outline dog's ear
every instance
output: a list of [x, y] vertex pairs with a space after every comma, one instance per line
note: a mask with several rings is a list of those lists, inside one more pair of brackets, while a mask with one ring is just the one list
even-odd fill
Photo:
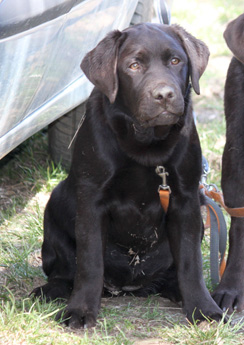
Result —
[[172, 25], [172, 27], [177, 34], [180, 38], [183, 46], [189, 58], [190, 62], [190, 74], [193, 88], [196, 93], [200, 94], [199, 80], [205, 69], [207, 65], [209, 56], [209, 52], [208, 48], [205, 43], [191, 35], [178, 25]]
[[244, 14], [242, 14], [234, 20], [229, 23], [224, 33], [224, 37], [229, 48], [238, 60], [240, 60], [243, 64], [244, 62]]
[[89, 80], [103, 93], [109, 98], [111, 104], [114, 102], [118, 91], [118, 80], [117, 69], [118, 51], [121, 41], [120, 39], [123, 35], [120, 31], [116, 30], [110, 33], [91, 51], [86, 55], [82, 61], [80, 66], [83, 71]]

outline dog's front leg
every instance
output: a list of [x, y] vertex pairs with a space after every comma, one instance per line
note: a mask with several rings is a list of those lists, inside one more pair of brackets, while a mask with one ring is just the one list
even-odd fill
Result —
[[215, 290], [212, 295], [217, 304], [225, 311], [227, 310], [231, 314], [234, 310], [241, 311], [244, 309], [244, 244], [244, 218], [236, 218], [232, 217], [231, 221], [231, 225], [229, 233], [229, 252], [228, 256], [227, 265], [220, 283]]
[[[244, 217], [231, 217], [231, 224], [229, 232], [229, 250], [226, 268], [219, 284], [213, 293], [213, 297], [216, 302], [223, 310], [228, 310], [230, 314], [235, 310], [240, 311], [244, 309]], [[244, 166], [243, 153], [244, 140], [243, 136], [236, 132], [242, 121], [242, 116], [236, 116], [239, 110], [238, 107], [240, 103], [236, 102], [236, 107], [232, 109], [231, 106], [232, 98], [226, 94], [226, 106], [228, 104], [231, 117], [227, 119], [228, 132], [226, 140], [227, 140], [223, 156], [223, 160], [222, 179], [221, 183], [226, 205], [231, 208], [238, 208], [244, 206], [244, 184], [241, 177], [243, 173]]]
[[207, 289], [203, 278], [202, 269], [201, 244], [201, 232], [202, 227], [199, 202], [197, 193], [188, 196], [176, 196], [172, 195], [171, 201], [167, 216], [167, 231], [171, 249], [175, 264], [176, 263], [178, 280], [183, 302], [183, 308], [188, 319], [192, 322], [194, 320], [202, 320], [204, 315], [213, 319], [218, 320], [222, 318], [222, 312], [210, 295], [209, 291]]
[[[86, 205], [78, 200], [75, 231], [76, 243], [76, 270], [74, 282], [74, 287], [70, 298], [68, 304], [62, 317], [66, 324], [74, 328], [83, 327], [87, 328], [95, 326], [97, 315], [99, 310], [103, 285], [103, 275], [104, 271], [103, 254], [103, 245], [104, 241], [102, 231], [102, 216], [99, 212], [99, 207], [96, 208], [95, 205], [88, 202]], [[62, 315], [57, 315], [59, 319]]]

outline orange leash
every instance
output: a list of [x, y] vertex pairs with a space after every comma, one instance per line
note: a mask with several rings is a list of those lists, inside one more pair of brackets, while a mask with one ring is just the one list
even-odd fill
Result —
[[205, 205], [207, 212], [207, 220], [205, 224], [205, 229], [209, 227], [211, 231], [210, 234], [210, 272], [212, 284], [215, 287], [218, 283], [220, 278], [223, 274], [226, 267], [225, 253], [226, 249], [227, 234], [227, 230], [225, 220], [222, 212], [220, 208], [217, 203], [210, 198], [206, 196], [206, 205]]
[[165, 213], [167, 213], [168, 208], [169, 204], [170, 194], [169, 190], [163, 190], [159, 189], [159, 194], [160, 200], [162, 207], [163, 208]]
[[212, 199], [213, 199], [222, 206], [231, 217], [244, 217], [244, 207], [236, 208], [230, 208], [226, 206], [224, 200], [223, 195], [214, 185], [210, 185], [212, 189], [207, 189], [202, 183], [199, 188], [203, 190], [203, 193]]
[[162, 184], [160, 185], [159, 186], [158, 190], [162, 207], [165, 213], [167, 213], [169, 202], [171, 190], [169, 186], [168, 184], [167, 186], [167, 179], [168, 173], [163, 166], [157, 166], [156, 170], [155, 171], [162, 179]]
[[[232, 209], [227, 207], [224, 203], [223, 197], [222, 193], [219, 192], [215, 186], [211, 186], [211, 190], [204, 185], [205, 184], [200, 184], [199, 188], [208, 198], [213, 199], [225, 209], [231, 216], [242, 217], [244, 216], [244, 208], [236, 208]], [[171, 191], [170, 187], [167, 183], [167, 179], [168, 173], [163, 166], [158, 166], [155, 171], [162, 179], [162, 183], [158, 189], [161, 205], [165, 213], [167, 213], [168, 209]], [[214, 221], [212, 218], [213, 216], [216, 222], [215, 227], [220, 236], [224, 220], [222, 220], [222, 224], [220, 224], [220, 215], [223, 219], [223, 215], [218, 214], [219, 210], [214, 207], [215, 204], [208, 199], [207, 204], [207, 221], [205, 225], [205, 228], [214, 226]], [[225, 247], [220, 249], [221, 257], [219, 268], [219, 274], [221, 278], [226, 267], [225, 254]], [[217, 270], [212, 267], [211, 278], [213, 285], [218, 283], [219, 279]], [[218, 257], [211, 261], [211, 266], [213, 261], [218, 263]], [[211, 229], [215, 232], [216, 230]], [[216, 263], [213, 264], [216, 266]], [[226, 231], [226, 224], [225, 229]], [[210, 204], [213, 203], [213, 205]]]
[[[202, 190], [205, 195], [209, 197], [222, 206], [231, 217], [244, 217], [244, 207], [235, 208], [231, 208], [226, 206], [224, 200], [223, 195], [214, 185], [210, 185], [212, 189], [208, 189], [202, 184], [198, 187]], [[168, 209], [171, 190], [170, 189], [166, 182], [166, 178], [168, 174], [163, 166], [159, 166], [156, 168], [156, 172], [161, 178], [162, 176], [162, 185], [160, 185], [158, 190], [160, 198], [161, 204], [165, 212], [166, 213]]]

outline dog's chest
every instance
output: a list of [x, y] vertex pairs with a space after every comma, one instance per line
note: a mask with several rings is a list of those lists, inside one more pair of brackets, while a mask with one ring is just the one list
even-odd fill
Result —
[[164, 213], [160, 204], [158, 192], [157, 190], [160, 180], [152, 168], [148, 171], [147, 169], [142, 170], [135, 169], [124, 169], [113, 178], [107, 190], [108, 228], [108, 236], [109, 240], [124, 248], [132, 253], [140, 251], [148, 251], [156, 244], [162, 240], [164, 223]]

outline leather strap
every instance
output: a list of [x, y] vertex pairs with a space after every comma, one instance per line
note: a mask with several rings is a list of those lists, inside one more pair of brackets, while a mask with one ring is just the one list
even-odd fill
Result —
[[223, 195], [220, 191], [216, 190], [216, 188], [210, 190], [204, 187], [204, 185], [200, 185], [200, 189], [202, 189], [204, 193], [204, 194], [213, 199], [223, 207], [227, 212], [230, 216], [235, 217], [244, 217], [244, 207], [236, 208], [230, 208], [225, 205]]
[[[211, 190], [208, 189], [201, 183], [200, 188], [206, 196], [207, 218], [207, 224], [205, 224], [205, 228], [210, 226], [211, 230], [210, 235], [210, 266], [212, 286], [216, 286], [219, 281], [219, 277], [222, 277], [224, 271], [226, 266], [225, 255], [227, 232], [225, 221], [221, 210], [217, 204], [211, 199], [213, 199], [222, 206], [229, 211], [231, 210], [231, 214], [234, 216], [244, 216], [244, 208], [236, 209], [230, 209], [225, 206], [222, 194], [215, 188]], [[166, 215], [168, 209], [171, 190], [170, 189], [166, 182], [166, 177], [168, 174], [162, 166], [156, 169], [157, 174], [162, 177], [163, 181], [162, 185], [160, 185], [158, 190], [160, 199], [161, 205]], [[219, 253], [221, 257], [220, 264], [219, 263]]]
[[[222, 277], [224, 271], [226, 266], [225, 255], [227, 232], [225, 221], [221, 210], [217, 204], [211, 199], [213, 199], [224, 207], [228, 209], [224, 204], [223, 195], [215, 189], [216, 190], [208, 190], [205, 186], [201, 184], [200, 188], [206, 196], [207, 218], [207, 224], [205, 224], [205, 228], [210, 226], [211, 230], [210, 235], [210, 268], [212, 285], [215, 286], [219, 283], [219, 277]], [[162, 185], [160, 185], [158, 190], [160, 199], [161, 205], [166, 215], [168, 209], [171, 190], [170, 189], [166, 182], [166, 177], [168, 173], [165, 171], [164, 167], [160, 167], [160, 172], [157, 168], [156, 172], [162, 177], [163, 181]], [[231, 211], [235, 210], [232, 214], [238, 214], [240, 217], [239, 208], [237, 212], [236, 209], [231, 209]], [[244, 217], [244, 208], [241, 208], [243, 215]], [[220, 264], [219, 263], [219, 253], [221, 257]]]
[[207, 210], [207, 221], [210, 220], [210, 224], [209, 224], [205, 225], [205, 229], [209, 225], [211, 231], [210, 232], [210, 270], [212, 286], [215, 287], [219, 282], [219, 278], [222, 277], [224, 271], [226, 266], [225, 256], [227, 236], [227, 229], [225, 220], [221, 209], [217, 203], [207, 196], [205, 196], [206, 200], [206, 204], [205, 206]]
[[160, 185], [159, 186], [158, 190], [160, 198], [161, 205], [165, 213], [167, 213], [169, 204], [169, 201], [171, 190], [168, 184], [167, 183], [167, 176], [169, 175], [164, 166], [157, 166], [155, 170], [155, 171], [162, 179], [162, 184]]
[[168, 207], [169, 206], [170, 192], [169, 190], [164, 190], [160, 189], [159, 191], [160, 201], [163, 209], [165, 213], [167, 213]]
[[[200, 189], [203, 189], [205, 195], [206, 195], [212, 199], [213, 199], [223, 207], [231, 217], [244, 217], [244, 207], [236, 208], [230, 208], [226, 206], [224, 202], [223, 195], [220, 191], [214, 190], [210, 190], [206, 189], [203, 185], [200, 185]], [[170, 191], [168, 190], [164, 190], [160, 189], [159, 192], [161, 204], [166, 214], [169, 205]]]

